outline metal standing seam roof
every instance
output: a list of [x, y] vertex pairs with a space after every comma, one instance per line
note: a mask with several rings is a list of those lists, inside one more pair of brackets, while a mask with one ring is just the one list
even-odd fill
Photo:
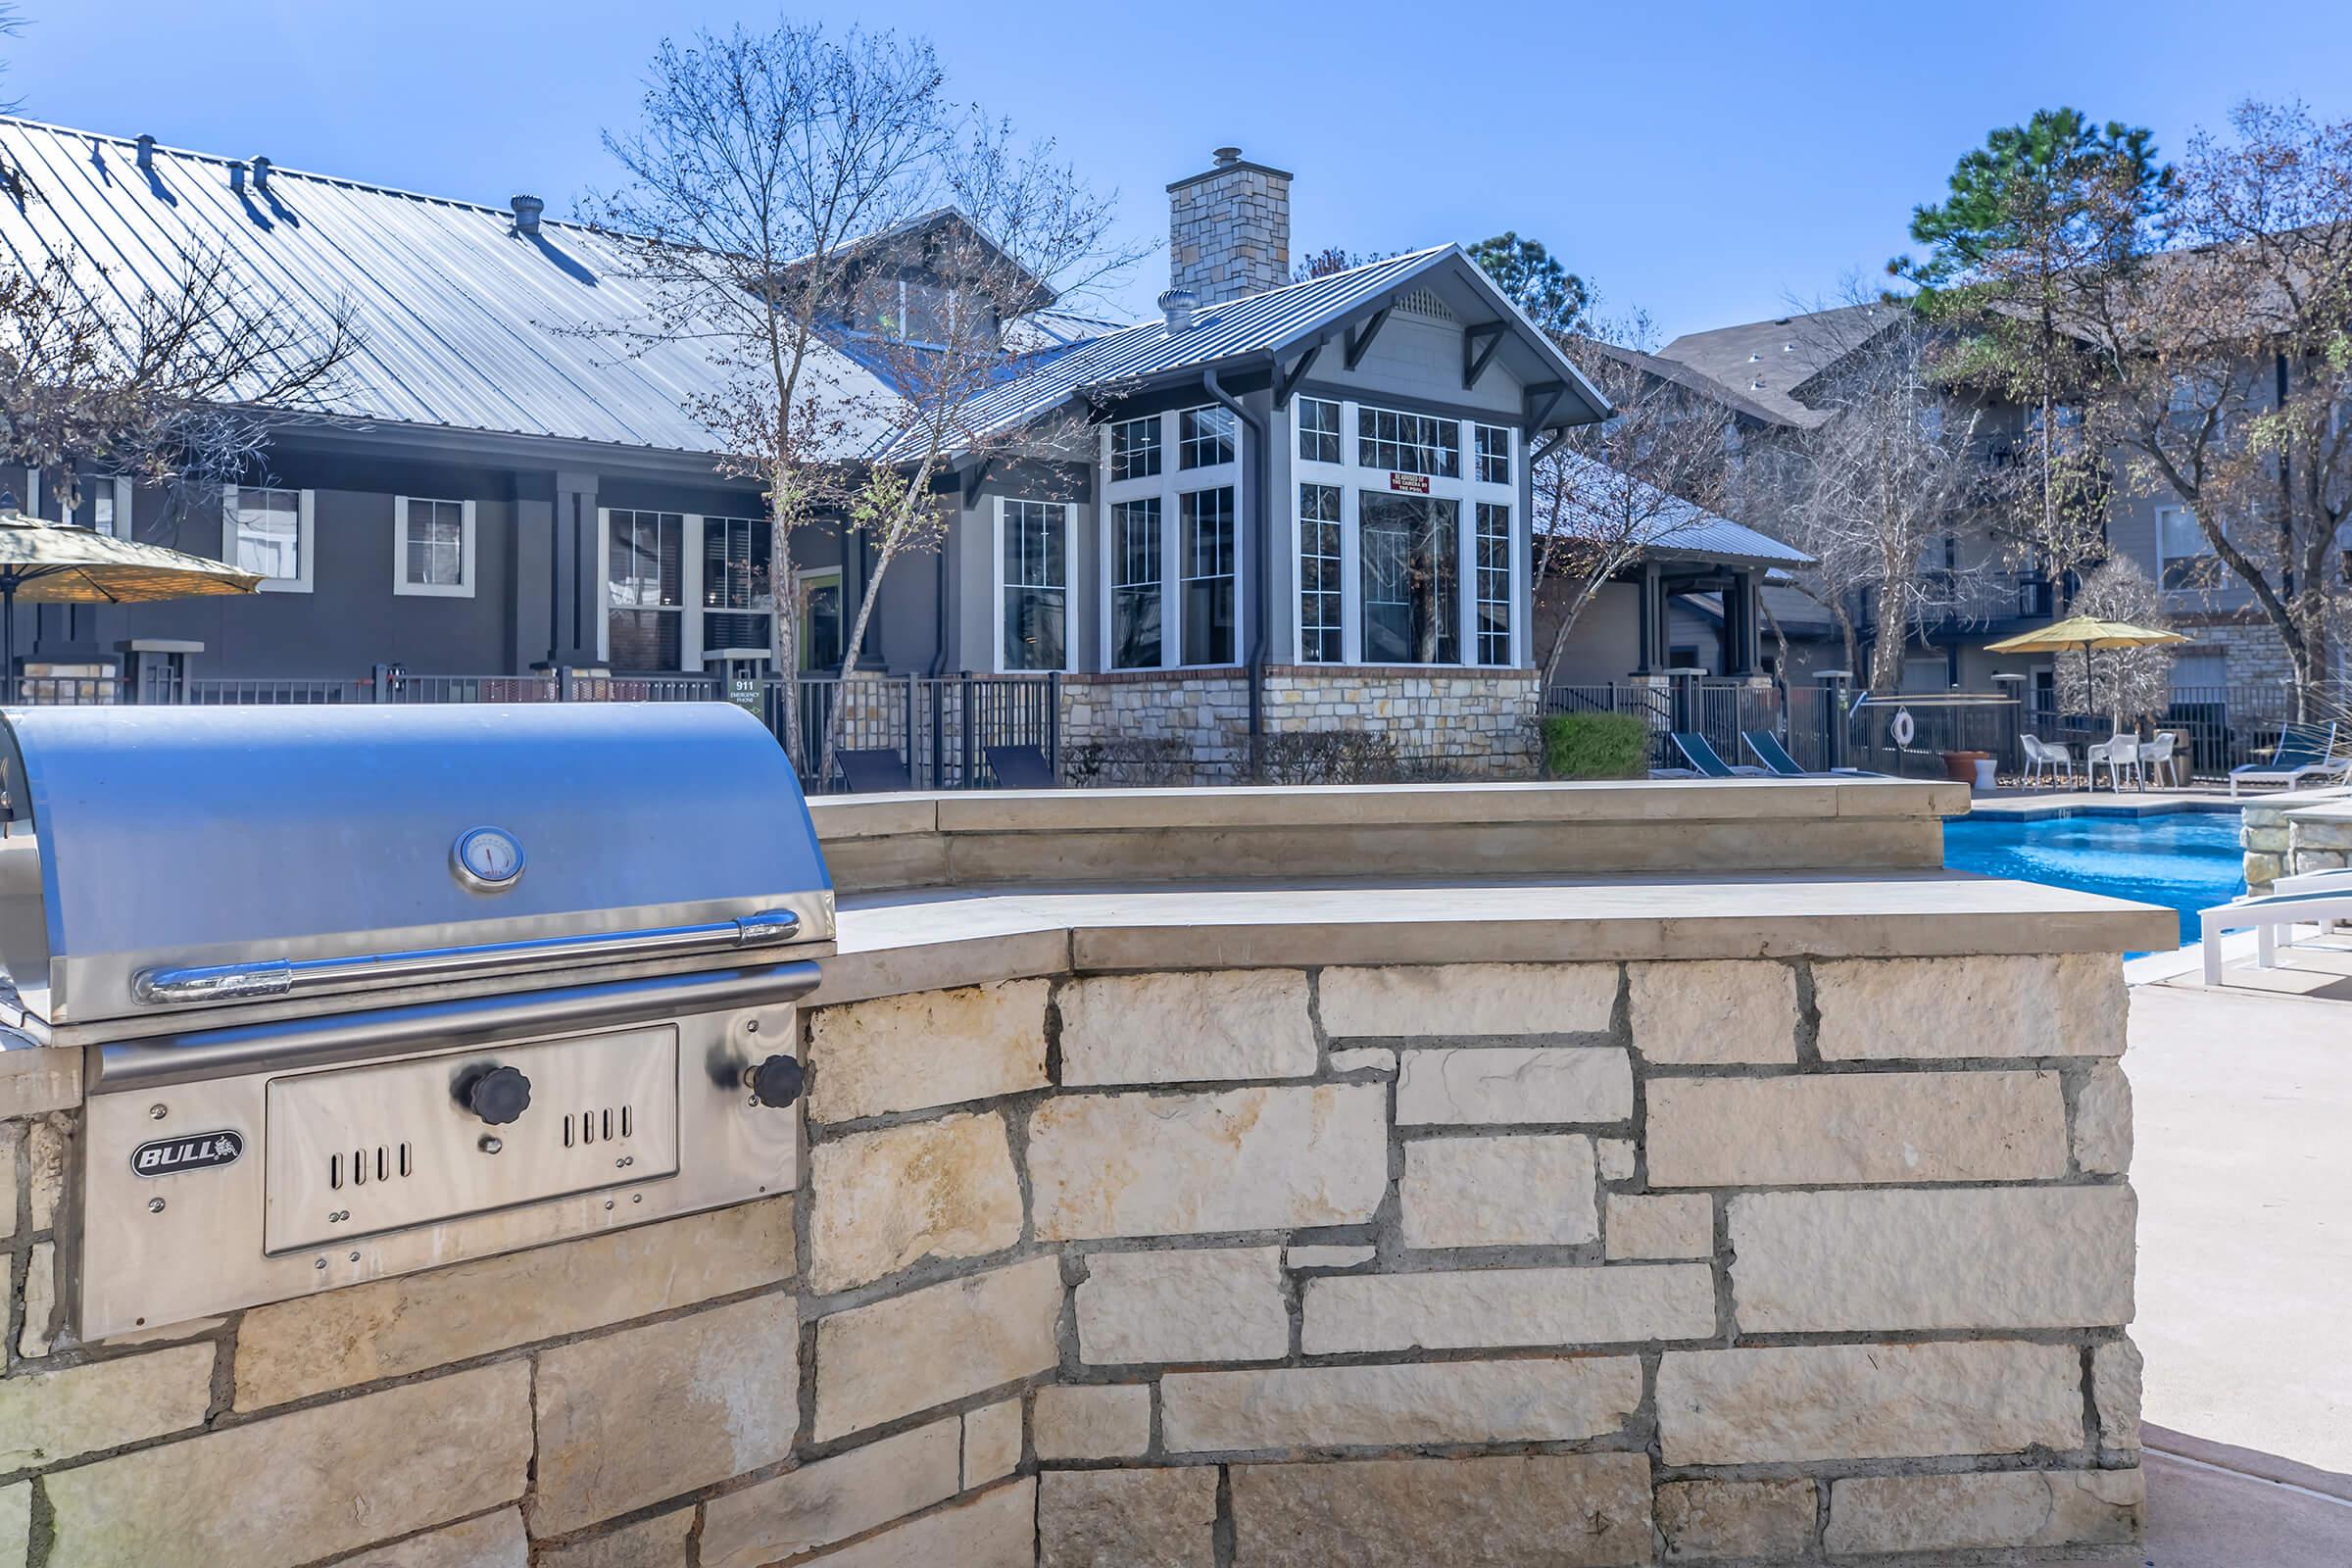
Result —
[[[580, 225], [546, 220], [536, 242], [516, 232], [509, 211], [271, 166], [266, 190], [230, 184], [233, 160], [156, 146], [149, 170], [139, 168], [135, 141], [0, 116], [0, 163], [17, 175], [23, 194], [0, 202], [0, 252], [28, 270], [67, 255], [106, 269], [106, 284], [127, 311], [150, 289], [169, 289], [180, 251], [193, 242], [224, 256], [262, 307], [322, 323], [346, 300], [363, 341], [329, 401], [329, 413], [368, 420], [558, 438], [686, 453], [718, 453], [719, 440], [685, 410], [687, 397], [715, 387], [725, 373], [694, 343], [626, 344], [575, 332], [645, 321], [655, 309], [650, 289], [625, 277], [622, 243]], [[849, 440], [867, 451], [888, 435], [904, 401], [868, 368], [827, 347], [810, 364], [834, 390], [881, 415]]]
[[[1659, 556], [1695, 558], [1750, 564], [1810, 565], [1815, 558], [1745, 524], [1721, 516], [1583, 455], [1563, 451], [1555, 456], [1563, 463], [1584, 467], [1592, 480], [1630, 486], [1643, 510], [1653, 509], [1643, 526], [1642, 549]], [[1571, 508], [1565, 513], [1538, 520], [1544, 532], [1566, 531], [1572, 535], [1615, 526], [1587, 509]]]
[[974, 439], [1016, 428], [1046, 416], [1090, 389], [1110, 387], [1280, 351], [1330, 330], [1336, 323], [1440, 267], [1458, 260], [1505, 321], [1514, 321], [1552, 363], [1558, 377], [1576, 391], [1591, 417], [1606, 416], [1609, 407], [1604, 397], [1481, 271], [1457, 243], [1410, 253], [1198, 310], [1190, 329], [1175, 334], [1158, 318], [1097, 337], [1035, 371], [970, 401], [962, 423]]

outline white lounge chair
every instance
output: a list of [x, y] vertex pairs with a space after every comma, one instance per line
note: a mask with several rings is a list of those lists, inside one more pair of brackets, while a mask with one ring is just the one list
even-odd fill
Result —
[[2223, 964], [2220, 937], [2228, 930], [2253, 928], [2257, 938], [2257, 968], [2276, 968], [2279, 930], [2287, 931], [2286, 945], [2292, 946], [2294, 925], [2352, 919], [2352, 886], [2343, 889], [2272, 895], [2242, 900], [2200, 912], [2200, 930], [2204, 978], [2208, 986], [2222, 985]]
[[2148, 772], [2159, 784], [2175, 788], [2185, 788], [2188, 782], [2187, 758], [2182, 752], [2183, 739], [2179, 731], [2157, 731], [2152, 740], [2143, 750], [2142, 760]]
[[2033, 734], [2020, 734], [2023, 754], [2029, 765], [2026, 782], [2031, 787], [2037, 784], [2045, 775], [2054, 783], [2059, 772], [2063, 771], [2069, 790], [2075, 786], [2075, 763], [2071, 750], [2062, 744], [2044, 742]]

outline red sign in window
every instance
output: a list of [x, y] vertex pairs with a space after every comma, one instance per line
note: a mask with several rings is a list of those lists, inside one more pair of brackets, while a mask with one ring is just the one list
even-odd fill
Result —
[[1430, 493], [1430, 480], [1428, 475], [1391, 472], [1389, 476], [1389, 488], [1395, 492], [1426, 495]]

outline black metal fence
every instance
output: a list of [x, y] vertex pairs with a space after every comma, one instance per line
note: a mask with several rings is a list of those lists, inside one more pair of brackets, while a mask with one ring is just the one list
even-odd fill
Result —
[[[388, 664], [355, 677], [190, 677], [170, 664], [156, 664], [120, 676], [24, 676], [12, 701], [28, 706], [435, 704], [568, 702], [733, 702], [758, 714], [779, 740], [807, 780], [823, 755], [827, 727], [840, 712], [836, 749], [895, 753], [917, 789], [991, 788], [996, 782], [985, 756], [990, 747], [1033, 747], [1061, 773], [1060, 676], [856, 676], [846, 685], [837, 673], [797, 676], [798, 711], [788, 723], [782, 679], [771, 676], [728, 686], [712, 674], [598, 675], [564, 671], [517, 675], [418, 674]], [[836, 790], [844, 782], [838, 766], [828, 778], [808, 783], [811, 794]]]

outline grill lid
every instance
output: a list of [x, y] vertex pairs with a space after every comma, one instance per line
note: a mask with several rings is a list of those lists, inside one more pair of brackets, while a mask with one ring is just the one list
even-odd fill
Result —
[[[580, 705], [31, 709], [0, 714], [0, 769], [14, 817], [0, 858], [0, 957], [30, 1014], [60, 1024], [185, 1011], [186, 1004], [255, 996], [376, 990], [456, 974], [527, 970], [517, 986], [562, 984], [565, 967], [637, 956], [741, 964], [743, 947], [832, 939], [832, 888], [795, 775], [764, 726], [732, 704]], [[258, 989], [186, 981], [189, 970], [262, 975]], [[25, 907], [37, 853], [38, 918]], [[466, 949], [466, 961], [413, 961]]]

